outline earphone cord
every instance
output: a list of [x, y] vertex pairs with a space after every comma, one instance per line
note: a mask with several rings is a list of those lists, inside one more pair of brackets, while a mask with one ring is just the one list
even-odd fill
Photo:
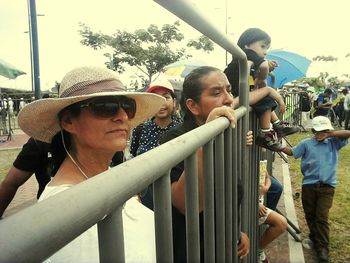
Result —
[[85, 178], [86, 180], [89, 179], [89, 178], [80, 167], [69, 153], [66, 147], [64, 137], [62, 129], [61, 131], [61, 135], [63, 146], [68, 156], [71, 160], [73, 163], [78, 169]]

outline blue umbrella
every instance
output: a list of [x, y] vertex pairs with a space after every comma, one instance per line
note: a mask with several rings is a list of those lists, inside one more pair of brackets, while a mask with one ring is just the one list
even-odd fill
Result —
[[280, 65], [274, 69], [273, 73], [274, 77], [274, 81], [270, 78], [268, 78], [268, 85], [279, 88], [283, 87], [285, 83], [305, 77], [308, 68], [312, 60], [307, 59], [307, 58], [295, 53], [287, 51], [282, 50], [273, 50], [269, 52], [266, 56], [268, 60], [275, 60]]

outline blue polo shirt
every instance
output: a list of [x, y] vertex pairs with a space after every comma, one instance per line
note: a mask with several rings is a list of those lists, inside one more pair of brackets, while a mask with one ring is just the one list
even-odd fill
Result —
[[303, 185], [322, 183], [328, 184], [334, 187], [336, 186], [336, 169], [338, 158], [338, 151], [348, 143], [348, 139], [341, 139], [334, 137], [326, 138], [323, 142], [319, 142], [313, 137], [304, 140], [294, 147], [292, 149], [293, 156], [296, 158], [301, 158], [301, 171], [304, 177], [303, 180]]

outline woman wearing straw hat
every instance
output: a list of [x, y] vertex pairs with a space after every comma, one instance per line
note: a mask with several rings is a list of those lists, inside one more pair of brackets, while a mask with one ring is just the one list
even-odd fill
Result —
[[[163, 103], [164, 99], [158, 95], [147, 93], [127, 92], [124, 86], [114, 72], [103, 68], [91, 67], [81, 67], [68, 72], [61, 82], [59, 97], [37, 100], [25, 106], [19, 114], [18, 121], [22, 130], [35, 139], [51, 143], [55, 169], [55, 175], [42, 194], [39, 201], [68, 189], [108, 169], [111, 159], [116, 151], [123, 151], [126, 147], [130, 129], [155, 114]], [[133, 198], [126, 202], [123, 213], [124, 227], [128, 223], [138, 227], [142, 232], [124, 230], [125, 252], [126, 262], [155, 262], [155, 246], [152, 240], [154, 233], [153, 213]], [[98, 262], [98, 252], [97, 229], [96, 224], [50, 258], [50, 262]], [[132, 215], [132, 219], [128, 216], [126, 214]]]

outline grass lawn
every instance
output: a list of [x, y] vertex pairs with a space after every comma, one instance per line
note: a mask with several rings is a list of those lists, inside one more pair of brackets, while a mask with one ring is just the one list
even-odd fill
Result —
[[6, 175], [12, 165], [13, 161], [14, 161], [18, 154], [21, 149], [16, 149], [12, 150], [1, 150], [0, 153], [0, 183]]
[[[339, 159], [337, 169], [337, 185], [334, 198], [333, 205], [330, 211], [330, 237], [331, 241], [330, 246], [330, 252], [331, 262], [350, 262], [350, 222], [349, 218], [350, 212], [350, 192], [349, 188], [350, 176], [350, 144], [341, 149], [339, 153]], [[297, 160], [290, 156], [289, 160], [291, 173], [292, 172], [297, 175], [296, 179], [298, 183], [296, 184], [298, 189], [294, 189], [295, 192], [301, 192], [302, 175], [300, 169], [300, 159]], [[288, 137], [293, 146], [295, 145], [300, 141], [305, 138], [312, 136], [311, 132], [306, 133], [299, 133]], [[301, 203], [301, 197], [296, 201]]]

